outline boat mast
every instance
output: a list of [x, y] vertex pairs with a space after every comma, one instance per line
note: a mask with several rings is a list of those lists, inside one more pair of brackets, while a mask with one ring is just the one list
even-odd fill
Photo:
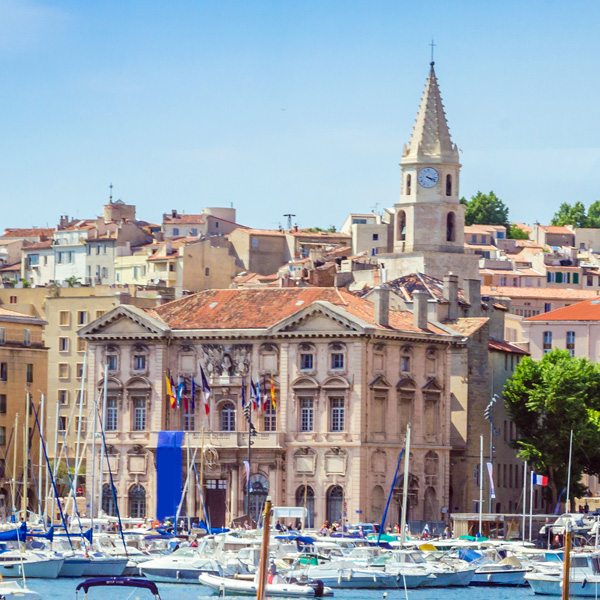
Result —
[[570, 512], [570, 486], [571, 472], [572, 456], [573, 434], [573, 430], [571, 430], [570, 435], [569, 457], [568, 466], [567, 492], [566, 501], [566, 508], [565, 512]]
[[261, 548], [259, 570], [259, 575], [256, 600], [264, 600], [266, 595], [267, 569], [269, 550], [270, 520], [272, 504], [270, 496], [268, 496], [265, 502], [263, 516], [263, 536]]
[[408, 493], [410, 452], [411, 432], [411, 426], [409, 422], [407, 425], [406, 438], [406, 444], [404, 458], [404, 470], [403, 491], [403, 495], [401, 519], [401, 548], [403, 548], [406, 542], [406, 519], [407, 513]]
[[[38, 459], [39, 463], [38, 468], [38, 478], [40, 490], [38, 501], [39, 513], [41, 516], [43, 513], [43, 507], [42, 480], [43, 476], [42, 457], [42, 441], [43, 433], [40, 429], [39, 434], [40, 438], [39, 447]], [[40, 412], [40, 419], [41, 421], [40, 426], [44, 426], [45, 399], [45, 395], [41, 393]], [[46, 524], [44, 520], [44, 529]]]
[[81, 386], [79, 400], [79, 409], [76, 446], [75, 463], [74, 461], [75, 469], [72, 492], [73, 500], [76, 506], [77, 501], [78, 477], [81, 448], [80, 450], [81, 438], [82, 418], [85, 389], [87, 355], [87, 350], [84, 357]]
[[16, 488], [17, 484], [16, 477], [17, 468], [18, 438], [18, 413], [16, 413], [15, 416], [14, 432], [15, 436], [13, 451], [13, 466], [12, 489], [12, 521], [14, 522], [16, 519], [17, 508], [16, 505]]
[[[98, 476], [99, 483], [98, 484], [98, 500], [97, 515], [100, 519], [102, 498], [103, 492], [103, 470], [104, 448], [104, 444], [100, 444], [100, 458]], [[102, 403], [102, 419], [100, 423], [101, 432], [103, 429], [106, 421], [107, 399], [108, 365], [108, 361], [105, 366], [104, 385]], [[100, 418], [100, 412], [97, 417]]]
[[[204, 465], [204, 439], [205, 429], [203, 425], [201, 432], [201, 451], [200, 474], [200, 479], [199, 483], [200, 487], [200, 514], [201, 516], [200, 521], [205, 520], [204, 509], [203, 487]], [[194, 466], [195, 469], [195, 463]]]
[[522, 540], [525, 541], [526, 518], [527, 496], [526, 498], [527, 488], [527, 471], [528, 465], [527, 461], [524, 461], [523, 478], [523, 500], [522, 523]]
[[483, 434], [480, 437], [480, 458], [479, 481], [479, 531], [480, 535], [483, 535], [482, 530], [482, 522], [483, 500], [483, 438]]
[[28, 480], [28, 457], [29, 435], [29, 425], [30, 403], [30, 396], [29, 392], [26, 392], [26, 413], [24, 427], [23, 454], [23, 476], [22, 501], [22, 520], [26, 523], [27, 519], [28, 496], [27, 492]]

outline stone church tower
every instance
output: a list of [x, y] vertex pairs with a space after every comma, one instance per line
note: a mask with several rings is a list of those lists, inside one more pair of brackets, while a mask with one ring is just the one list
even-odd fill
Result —
[[460, 166], [458, 149], [451, 138], [432, 61], [431, 67], [410, 142], [405, 145], [401, 162], [402, 179], [400, 200], [393, 208], [393, 250], [391, 254], [379, 255], [388, 272], [389, 280], [413, 272], [420, 272], [441, 279], [450, 271], [459, 274], [460, 279], [469, 278], [478, 278], [478, 257], [464, 254], [464, 220], [465, 206], [459, 203], [459, 180]]

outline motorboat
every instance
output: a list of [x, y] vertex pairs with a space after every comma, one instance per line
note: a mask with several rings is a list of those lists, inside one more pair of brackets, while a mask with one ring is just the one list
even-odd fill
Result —
[[[569, 596], [597, 597], [600, 592], [600, 556], [597, 552], [587, 554], [571, 554], [571, 568], [569, 572]], [[524, 577], [536, 595], [562, 595], [563, 585], [563, 573], [558, 570], [554, 572], [535, 572], [529, 573]]]
[[[287, 581], [283, 580], [277, 583], [275, 582], [266, 584], [265, 595], [268, 597], [314, 597], [333, 596], [333, 591], [330, 587], [325, 587], [321, 581], [307, 581], [303, 582]], [[208, 574], [203, 574], [198, 577], [198, 581], [203, 585], [212, 589], [218, 592], [230, 595], [247, 595], [256, 596], [258, 585], [253, 576], [252, 579], [231, 577], [221, 577]]]
[[386, 572], [381, 569], [361, 567], [350, 561], [337, 560], [315, 565], [299, 565], [288, 572], [288, 575], [299, 580], [308, 579], [321, 580], [325, 586], [336, 588], [360, 588], [373, 589], [406, 587], [411, 588], [418, 587], [430, 574], [424, 570], [422, 572], [395, 574]]
[[83, 577], [118, 577], [122, 576], [127, 566], [128, 560], [127, 558], [115, 556], [109, 556], [99, 552], [91, 552], [85, 557], [89, 559], [83, 573]]
[[53, 579], [57, 578], [64, 562], [63, 557], [55, 557], [49, 556], [42, 552], [27, 550], [23, 551], [17, 550], [10, 550], [0, 553], [0, 575], [4, 578], [13, 578], [25, 576], [27, 578], [42, 578]]
[[159, 557], [142, 563], [139, 568], [141, 574], [151, 581], [173, 583], [197, 583], [199, 576], [206, 573], [218, 576], [224, 576], [224, 569], [216, 559], [205, 555], [196, 548], [188, 547], [183, 547], [168, 555]]

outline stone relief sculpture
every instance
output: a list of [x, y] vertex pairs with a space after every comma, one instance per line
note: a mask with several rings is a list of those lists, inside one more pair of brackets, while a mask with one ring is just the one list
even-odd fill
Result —
[[200, 363], [208, 376], [227, 376], [246, 375], [250, 372], [252, 345], [248, 344], [232, 344], [228, 345], [218, 344], [202, 344]]

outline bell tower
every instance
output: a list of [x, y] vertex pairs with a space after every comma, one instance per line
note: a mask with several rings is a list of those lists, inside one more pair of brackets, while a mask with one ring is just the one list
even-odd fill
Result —
[[464, 253], [464, 217], [465, 207], [459, 201], [459, 176], [460, 168], [458, 147], [452, 142], [432, 60], [429, 74], [410, 141], [404, 148], [400, 165], [402, 178], [400, 200], [395, 206], [394, 239], [393, 248], [395, 253], [432, 252], [453, 253]]

